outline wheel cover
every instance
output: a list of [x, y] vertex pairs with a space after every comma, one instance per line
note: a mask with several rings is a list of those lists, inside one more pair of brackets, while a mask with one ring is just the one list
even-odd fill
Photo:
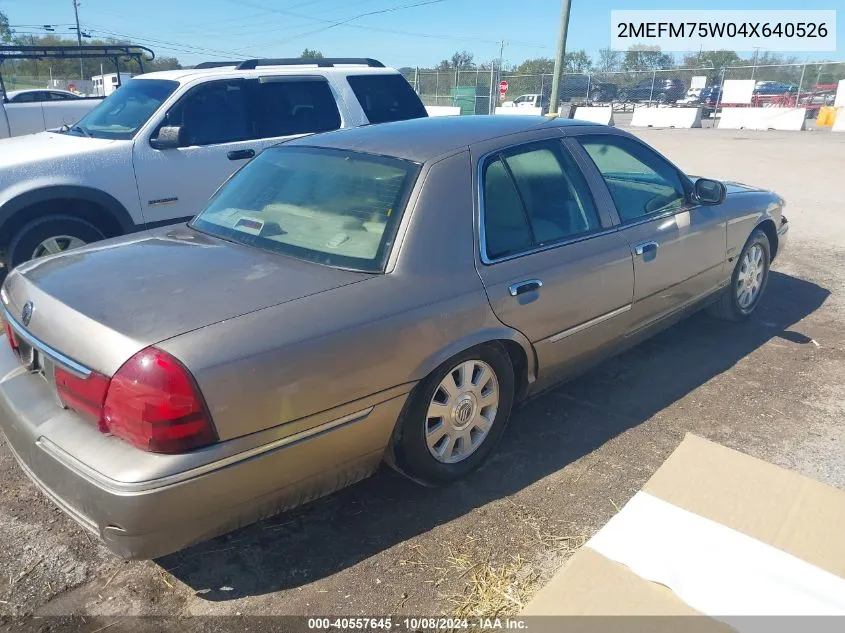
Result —
[[83, 246], [87, 243], [76, 236], [61, 235], [48, 238], [39, 243], [34, 250], [32, 255], [32, 259], [38, 258], [43, 256], [55, 254]]
[[463, 461], [478, 449], [487, 437], [495, 419], [499, 404], [500, 393], [498, 380], [492, 367], [482, 360], [468, 360], [456, 366], [441, 380], [430, 401], [425, 423], [425, 437], [429, 452], [439, 462], [451, 464]]
[[739, 307], [746, 312], [751, 310], [759, 298], [767, 270], [764, 251], [761, 245], [755, 243], [743, 256], [738, 273], [735, 290], [735, 294]]

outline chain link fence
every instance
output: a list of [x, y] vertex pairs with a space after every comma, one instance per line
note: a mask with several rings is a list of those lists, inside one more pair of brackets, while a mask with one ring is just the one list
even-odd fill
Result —
[[[801, 106], [813, 111], [824, 105], [832, 105], [839, 80], [845, 79], [845, 62], [809, 62], [797, 64], [754, 65], [719, 68], [679, 68], [633, 71], [565, 73], [559, 87], [560, 100], [571, 105], [590, 104], [610, 104], [618, 111], [631, 110], [635, 104], [660, 106], [683, 105], [703, 105], [706, 109], [714, 107], [711, 100], [718, 101], [724, 81], [732, 79], [754, 79], [756, 83], [752, 105]], [[415, 69], [404, 74], [427, 106], [460, 106], [462, 114], [490, 114], [497, 106], [511, 104], [523, 95], [541, 95], [541, 102], [547, 110], [551, 92], [552, 74], [523, 74], [479, 68], [470, 70], [431, 70]], [[509, 87], [503, 99], [498, 90], [500, 81], [506, 81]]]

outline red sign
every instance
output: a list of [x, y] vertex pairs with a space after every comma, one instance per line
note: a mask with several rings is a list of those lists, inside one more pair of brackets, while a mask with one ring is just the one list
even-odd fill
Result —
[[508, 89], [508, 82], [503, 80], [504, 81], [500, 81], [499, 86], [499, 90], [501, 94], [501, 95], [505, 95]]

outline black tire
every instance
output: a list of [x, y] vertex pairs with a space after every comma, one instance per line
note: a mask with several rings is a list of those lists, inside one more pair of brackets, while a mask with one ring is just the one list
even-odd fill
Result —
[[623, 103], [627, 103], [629, 100], [629, 96], [628, 92], [623, 90], [618, 93], [618, 101]]
[[[735, 267], [731, 277], [731, 284], [721, 295], [718, 300], [709, 306], [707, 310], [711, 316], [723, 320], [737, 322], [748, 319], [756, 309], [765, 291], [769, 276], [771, 260], [771, 245], [767, 236], [762, 230], [757, 229], [753, 232], [736, 261]], [[740, 272], [746, 255], [755, 245], [759, 245], [763, 251], [763, 274], [758, 293], [751, 304], [744, 308], [740, 305], [737, 294]]]
[[[416, 387], [409, 397], [392, 438], [391, 453], [388, 460], [399, 472], [424, 485], [436, 486], [448, 484], [465, 476], [480, 466], [494, 450], [504, 430], [512, 409], [515, 388], [514, 371], [507, 353], [499, 343], [480, 345], [458, 354], [439, 366]], [[445, 463], [437, 460], [429, 451], [426, 441], [426, 431], [428, 407], [441, 382], [451, 370], [464, 361], [480, 360], [488, 364], [496, 375], [500, 396], [496, 414], [488, 432], [477, 449], [461, 461], [454, 463]]]
[[104, 239], [105, 235], [93, 225], [86, 221], [70, 215], [50, 215], [35, 219], [25, 225], [15, 233], [10, 242], [7, 254], [7, 262], [10, 269], [32, 258], [34, 252], [39, 244], [52, 237], [61, 236], [67, 236], [76, 238], [86, 243], [90, 243]]

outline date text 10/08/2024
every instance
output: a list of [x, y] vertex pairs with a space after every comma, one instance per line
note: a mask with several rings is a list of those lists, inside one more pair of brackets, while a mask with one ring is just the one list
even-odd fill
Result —
[[524, 630], [528, 628], [524, 620], [517, 618], [484, 617], [470, 618], [416, 617], [393, 618], [389, 617], [358, 617], [324, 618], [315, 617], [307, 619], [307, 626], [309, 630], [348, 630], [352, 631], [381, 630], [417, 631], [442, 630]]

